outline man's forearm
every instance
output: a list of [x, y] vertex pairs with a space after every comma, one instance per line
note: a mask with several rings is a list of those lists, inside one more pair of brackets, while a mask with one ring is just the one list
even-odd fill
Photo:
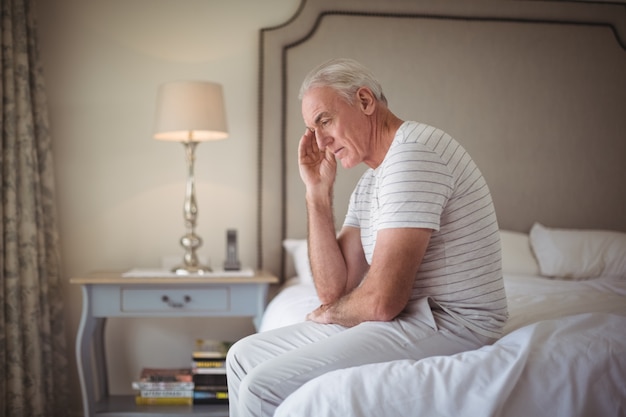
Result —
[[310, 262], [316, 288], [319, 297], [323, 304], [329, 304], [339, 299], [346, 292], [347, 270], [345, 260], [337, 241], [332, 208], [332, 201], [331, 196], [313, 197], [307, 195], [308, 233], [308, 246]]

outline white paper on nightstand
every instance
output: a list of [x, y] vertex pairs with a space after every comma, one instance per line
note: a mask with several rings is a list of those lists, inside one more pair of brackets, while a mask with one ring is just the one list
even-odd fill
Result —
[[168, 270], [155, 268], [134, 268], [130, 270], [122, 273], [122, 277], [135, 278], [160, 277], [182, 277], [205, 278], [218, 277], [216, 278], [231, 277], [250, 277], [254, 276], [254, 270], [251, 268], [243, 268], [240, 270], [225, 270], [217, 268], [210, 272], [199, 274], [187, 274], [185, 275], [177, 274]]

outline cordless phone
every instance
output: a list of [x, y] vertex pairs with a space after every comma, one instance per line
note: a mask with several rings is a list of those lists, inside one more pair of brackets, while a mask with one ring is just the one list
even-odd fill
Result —
[[234, 229], [228, 229], [226, 235], [227, 233], [226, 246], [226, 260], [224, 263], [224, 270], [241, 270], [240, 261], [238, 260], [237, 247], [237, 231]]

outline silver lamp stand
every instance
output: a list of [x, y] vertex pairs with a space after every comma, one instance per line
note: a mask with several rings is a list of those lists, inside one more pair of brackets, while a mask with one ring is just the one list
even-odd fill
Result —
[[196, 252], [202, 244], [202, 240], [195, 232], [196, 222], [198, 211], [196, 202], [194, 173], [195, 149], [199, 142], [226, 139], [228, 135], [224, 106], [222, 86], [217, 83], [202, 81], [178, 81], [161, 84], [158, 91], [154, 135], [154, 139], [180, 142], [184, 144], [188, 170], [188, 174], [184, 207], [184, 217], [187, 233], [179, 240], [185, 251], [183, 264], [172, 269], [178, 275], [204, 274], [211, 272], [211, 267], [200, 264]]
[[198, 213], [195, 192], [194, 164], [195, 160], [195, 149], [199, 142], [194, 141], [190, 138], [188, 141], [182, 142], [185, 148], [185, 153], [188, 169], [188, 176], [186, 186], [186, 191], [184, 205], [184, 219], [187, 232], [180, 240], [181, 246], [185, 249], [184, 260], [183, 264], [172, 269], [172, 271], [179, 275], [200, 274], [204, 274], [213, 271], [209, 266], [203, 265], [199, 262], [196, 251], [202, 244], [202, 238], [195, 233], [196, 221]]

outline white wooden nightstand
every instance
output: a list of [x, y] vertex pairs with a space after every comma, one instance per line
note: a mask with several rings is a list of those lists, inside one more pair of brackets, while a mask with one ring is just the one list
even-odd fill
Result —
[[109, 396], [104, 347], [104, 331], [106, 319], [110, 317], [251, 317], [257, 329], [263, 314], [269, 285], [278, 282], [278, 278], [266, 272], [258, 271], [251, 276], [169, 277], [152, 276], [126, 277], [118, 272], [100, 272], [70, 279], [70, 284], [82, 285], [83, 299], [82, 314], [76, 340], [76, 355], [85, 417], [158, 415], [179, 416], [199, 415], [210, 416], [228, 416], [228, 407], [223, 405], [169, 406], [136, 406], [133, 396]]

